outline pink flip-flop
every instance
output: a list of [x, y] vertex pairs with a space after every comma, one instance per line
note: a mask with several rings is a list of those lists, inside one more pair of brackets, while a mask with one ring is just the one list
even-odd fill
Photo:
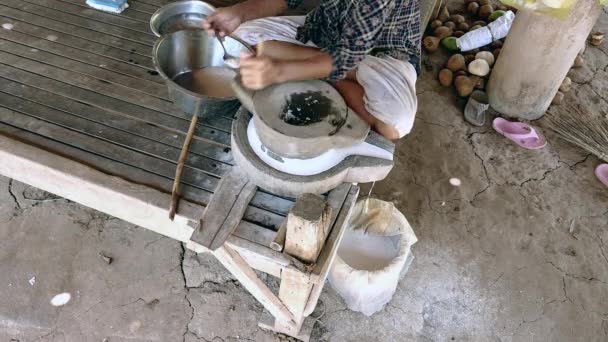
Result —
[[493, 122], [493, 127], [496, 131], [515, 143], [517, 145], [527, 149], [539, 149], [544, 147], [547, 143], [545, 138], [537, 133], [535, 129], [526, 123], [508, 121], [501, 118], [496, 118]]
[[599, 181], [608, 187], [608, 164], [599, 164], [595, 169], [595, 174]]

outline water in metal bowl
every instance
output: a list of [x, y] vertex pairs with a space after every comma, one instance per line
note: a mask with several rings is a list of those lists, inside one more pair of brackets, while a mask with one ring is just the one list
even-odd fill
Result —
[[[234, 93], [230, 84], [237, 73], [225, 65], [223, 59], [224, 52], [217, 38], [202, 30], [184, 30], [164, 35], [156, 42], [153, 52], [153, 57], [156, 69], [164, 79], [168, 87], [170, 97], [179, 108], [188, 113], [194, 113], [198, 103], [198, 112], [199, 116], [231, 114], [238, 108], [239, 102]], [[238, 56], [245, 51], [251, 51], [251, 47], [237, 38], [228, 36], [223, 41], [229, 55]]]
[[214, 6], [202, 1], [193, 1], [189, 0], [175, 2], [168, 4], [162, 7], [153, 14], [150, 21], [150, 25], [151, 29], [156, 36], [167, 34], [182, 30], [201, 29], [205, 18], [212, 14], [215, 10]]

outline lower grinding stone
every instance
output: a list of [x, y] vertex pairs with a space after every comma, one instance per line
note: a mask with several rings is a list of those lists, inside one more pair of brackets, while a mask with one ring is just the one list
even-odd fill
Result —
[[351, 183], [364, 183], [382, 180], [386, 177], [394, 165], [393, 161], [378, 158], [361, 156], [349, 156], [342, 162], [330, 169], [317, 175], [307, 176], [300, 176], [288, 174], [274, 169], [263, 162], [255, 153], [249, 144], [247, 137], [247, 127], [252, 115], [242, 106], [237, 113], [232, 128], [231, 142], [234, 161], [249, 177], [253, 183], [262, 188], [278, 195], [290, 197], [297, 197], [304, 193], [323, 194], [346, 182]]

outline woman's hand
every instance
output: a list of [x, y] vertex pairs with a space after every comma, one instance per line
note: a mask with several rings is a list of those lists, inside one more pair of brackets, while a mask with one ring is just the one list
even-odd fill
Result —
[[273, 84], [282, 82], [281, 78], [282, 76], [282, 63], [266, 56], [260, 56], [256, 57], [249, 54], [242, 54], [240, 60], [240, 72], [242, 84], [247, 88], [254, 90], [262, 89]]
[[231, 7], [220, 8], [215, 11], [211, 16], [207, 17], [203, 24], [203, 28], [209, 32], [223, 37], [234, 32], [243, 21], [244, 15], [242, 12], [240, 7], [236, 6], [229, 6]]

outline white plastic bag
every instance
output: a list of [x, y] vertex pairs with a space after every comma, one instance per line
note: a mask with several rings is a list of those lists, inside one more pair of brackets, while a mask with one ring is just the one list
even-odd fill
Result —
[[395, 291], [403, 270], [407, 268], [413, 259], [410, 248], [418, 240], [407, 220], [400, 211], [395, 208], [393, 203], [374, 199], [366, 199], [358, 202], [353, 210], [353, 215], [345, 232], [336, 257], [329, 274], [329, 281], [332, 286], [344, 300], [350, 310], [357, 311], [369, 316], [381, 310], [391, 299]]

